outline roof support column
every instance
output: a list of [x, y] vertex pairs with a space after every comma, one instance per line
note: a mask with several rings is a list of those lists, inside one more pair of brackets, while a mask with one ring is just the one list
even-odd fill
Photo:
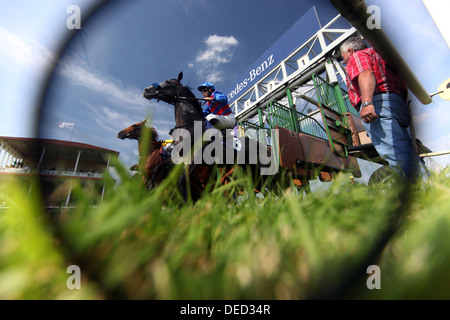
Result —
[[[66, 201], [65, 206], [67, 207], [70, 200], [72, 188], [72, 182], [70, 182], [69, 186], [69, 190]], [[78, 150], [77, 160], [76, 161], [73, 173], [71, 174], [74, 176], [75, 176], [79, 160], [81, 152], [81, 150]]]
[[44, 156], [46, 148], [45, 149], [45, 145], [44, 144], [43, 148], [39, 162], [37, 168], [39, 170]]
[[7, 158], [5, 167], [7, 167], [11, 165], [11, 159], [12, 155], [8, 152], [8, 156]]
[[[104, 194], [105, 188], [105, 177], [103, 180], [103, 184], [101, 196], [101, 201], [103, 201]], [[109, 172], [109, 168], [111, 155], [108, 155], [108, 159], [107, 163], [106, 172]]]
[[3, 155], [1, 160], [0, 163], [0, 167], [5, 167], [4, 164], [4, 159], [6, 154], [6, 150], [3, 149], [4, 145], [4, 141], [2, 141], [1, 147], [0, 151], [3, 151]]

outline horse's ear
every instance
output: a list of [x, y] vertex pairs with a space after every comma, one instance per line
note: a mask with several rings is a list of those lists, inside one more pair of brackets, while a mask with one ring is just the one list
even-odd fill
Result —
[[148, 119], [144, 119], [141, 123], [141, 125], [145, 125], [145, 124], [147, 120]]
[[178, 79], [176, 79], [180, 82], [183, 77], [183, 72], [181, 71], [178, 76]]

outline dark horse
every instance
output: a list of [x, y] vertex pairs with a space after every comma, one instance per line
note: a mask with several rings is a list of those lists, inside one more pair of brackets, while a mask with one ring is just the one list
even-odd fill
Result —
[[[254, 140], [246, 138], [236, 138], [224, 137], [216, 130], [220, 135], [205, 141], [203, 136], [209, 124], [203, 115], [202, 108], [198, 100], [189, 88], [184, 86], [180, 82], [183, 76], [181, 71], [177, 79], [170, 79], [160, 83], [153, 83], [151, 86], [144, 89], [143, 96], [148, 100], [154, 99], [161, 100], [174, 106], [175, 119], [176, 125], [174, 133], [174, 152], [177, 148], [177, 144], [181, 146], [181, 150], [180, 155], [186, 156], [186, 145], [190, 153], [199, 140], [202, 146], [201, 150], [195, 150], [190, 159], [186, 164], [186, 168], [179, 179], [178, 183], [182, 196], [186, 202], [188, 199], [188, 187], [202, 184], [203, 182], [198, 178], [203, 171], [207, 168], [211, 174], [214, 167], [210, 161], [206, 163], [204, 158], [200, 156], [200, 163], [197, 156], [200, 152], [202, 155], [211, 143], [215, 141], [217, 145], [221, 140], [220, 147], [214, 149], [218, 154], [227, 155], [227, 161], [216, 161], [215, 164], [222, 168], [226, 167], [230, 169], [236, 164], [243, 165], [246, 169], [250, 169], [254, 177], [261, 177], [260, 169], [270, 167], [273, 163], [261, 165], [260, 156], [264, 154], [266, 158], [271, 154], [270, 149]], [[197, 200], [199, 195], [191, 194], [192, 200]], [[229, 156], [231, 153], [231, 161]]]
[[[126, 139], [137, 140], [140, 159], [139, 165], [135, 165], [132, 167], [137, 167], [142, 174], [142, 184], [149, 189], [160, 183], [169, 173], [172, 166], [170, 158], [165, 155], [163, 151], [163, 141], [159, 140], [158, 133], [154, 127], [149, 128], [149, 139], [142, 139], [141, 137], [146, 120], [144, 121], [134, 124], [119, 132], [117, 137], [122, 140]], [[148, 143], [143, 143], [144, 141], [148, 141]]]

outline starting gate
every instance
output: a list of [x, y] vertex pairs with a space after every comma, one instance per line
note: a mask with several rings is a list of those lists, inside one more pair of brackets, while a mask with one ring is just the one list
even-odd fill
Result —
[[[361, 177], [361, 172], [356, 158], [358, 157], [384, 164], [383, 160], [379, 158], [364, 133], [358, 113], [349, 103], [347, 92], [340, 87], [345, 78], [344, 70], [339, 61], [340, 56], [339, 45], [348, 38], [359, 33], [344, 19], [339, 14], [302, 44], [234, 100], [230, 104], [238, 121], [240, 135], [254, 138], [271, 146], [281, 166], [303, 181], [318, 178], [322, 181], [331, 181], [334, 173], [342, 171], [351, 172], [354, 177]], [[357, 147], [367, 143], [367, 148]]]
[[[343, 89], [346, 85], [345, 69], [340, 62], [340, 46], [348, 37], [357, 36], [368, 39], [386, 60], [394, 65], [412, 93], [424, 104], [430, 104], [432, 95], [427, 92], [382, 31], [373, 32], [365, 28], [364, 22], [368, 15], [366, 6], [358, 2], [359, 11], [349, 10], [338, 1], [330, 0], [341, 13], [324, 26], [319, 26], [318, 31], [288, 54], [281, 62], [275, 63], [274, 55], [266, 54], [242, 81], [232, 90], [230, 104], [238, 121], [240, 135], [252, 137], [271, 146], [280, 166], [305, 182], [318, 176], [321, 181], [331, 181], [335, 173], [343, 171], [351, 172], [354, 177], [362, 177], [357, 159], [363, 159], [383, 165], [387, 164], [376, 151], [362, 124], [359, 114], [350, 104], [347, 92]], [[299, 42], [296, 34], [309, 27], [300, 23], [311, 23], [312, 9], [281, 38], [285, 41]], [[413, 125], [411, 129], [412, 140], [420, 157], [434, 156], [434, 154], [415, 139]], [[248, 83], [254, 83], [246, 90]], [[351, 8], [357, 3], [352, 1]], [[436, 155], [448, 154], [444, 152]], [[347, 21], [352, 21], [353, 26]]]

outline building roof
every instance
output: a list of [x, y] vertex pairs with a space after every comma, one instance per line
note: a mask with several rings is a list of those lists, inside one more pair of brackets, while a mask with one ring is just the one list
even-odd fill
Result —
[[16, 137], [10, 137], [0, 136], [0, 142], [3, 142], [3, 150], [6, 147], [13, 150], [24, 158], [34, 158], [39, 159], [42, 154], [44, 146], [45, 148], [45, 157], [59, 157], [76, 158], [80, 150], [82, 151], [80, 155], [81, 159], [94, 161], [107, 164], [106, 163], [108, 155], [117, 158], [120, 152], [83, 143], [60, 140], [52, 139], [28, 138]]

